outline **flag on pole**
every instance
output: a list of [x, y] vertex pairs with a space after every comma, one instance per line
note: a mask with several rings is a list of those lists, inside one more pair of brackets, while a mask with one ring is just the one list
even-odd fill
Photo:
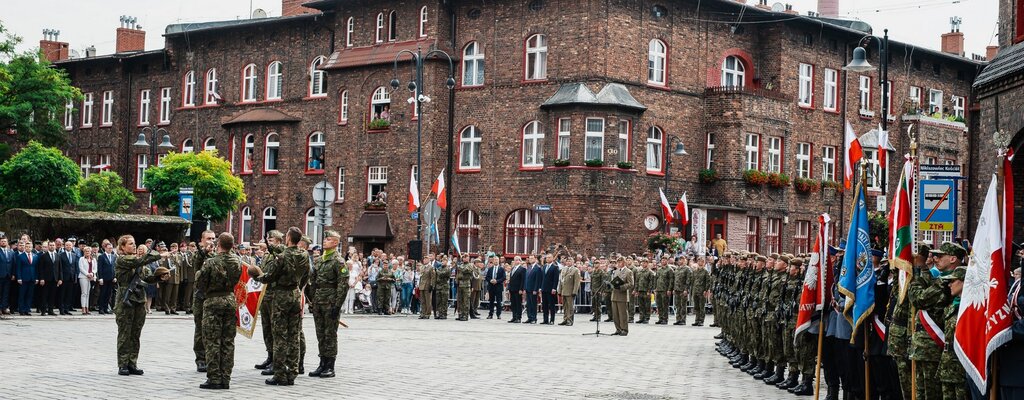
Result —
[[1002, 210], [1003, 214], [1003, 220], [1002, 231], [1004, 238], [1004, 245], [1003, 249], [1004, 255], [1004, 266], [1011, 266], [1012, 264], [1014, 237], [1012, 227], [1014, 227], [1014, 193], [1013, 174], [1011, 164], [1014, 157], [1014, 151], [1012, 147], [1008, 149], [1003, 161], [1003, 181], [1004, 185]]
[[418, 182], [416, 178], [416, 170], [411, 170], [410, 175], [410, 179], [408, 201], [408, 209], [411, 214], [420, 208], [420, 204], [418, 188]]
[[688, 204], [686, 193], [684, 192], [678, 202], [676, 206], [676, 210], [679, 214], [681, 223], [683, 226], [687, 225], [689, 221], [689, 217]]
[[829, 230], [830, 216], [826, 213], [818, 217], [819, 228], [817, 232], [814, 246], [804, 278], [794, 335], [794, 341], [800, 333], [810, 328], [815, 312], [822, 310], [827, 302], [825, 294], [830, 292], [831, 283], [831, 267], [828, 263], [828, 244], [830, 240]]
[[669, 203], [662, 188], [659, 188], [661, 206], [666, 223], [666, 225], [671, 224], [674, 219], [673, 214], [672, 208]]
[[452, 232], [454, 233], [451, 236], [451, 241], [455, 250], [456, 254], [456, 255], [461, 256], [461, 250], [458, 242], [457, 231], [458, 230]]
[[972, 383], [982, 392], [986, 391], [988, 376], [988, 362], [993, 352], [1012, 338], [1010, 306], [1008, 300], [1008, 283], [1003, 254], [1003, 227], [1000, 221], [1001, 206], [997, 201], [998, 177], [993, 174], [978, 223], [963, 285], [954, 340], [954, 349]]
[[236, 313], [236, 331], [246, 337], [251, 339], [257, 322], [259, 306], [262, 301], [264, 290], [264, 285], [250, 277], [248, 271], [249, 265], [243, 263], [241, 266], [241, 276], [235, 286], [234, 291], [237, 306]]
[[431, 193], [435, 194], [437, 198], [437, 205], [443, 210], [447, 208], [446, 189], [444, 177], [444, 171], [443, 168], [437, 179], [433, 184]]
[[856, 163], [863, 157], [863, 151], [861, 145], [857, 136], [849, 122], [846, 122], [845, 129], [845, 137], [844, 144], [845, 148], [844, 163], [844, 187], [849, 190], [852, 185], [855, 168]]
[[[870, 248], [869, 240], [870, 234], [865, 195], [863, 186], [858, 184], [856, 191], [855, 204], [851, 219], [847, 242], [838, 284], [839, 291], [846, 297], [845, 307], [843, 313], [852, 326], [854, 331], [869, 317], [874, 307], [874, 288], [876, 281], [874, 270], [869, 252]], [[855, 333], [851, 338], [851, 344], [856, 337]]]
[[900, 304], [904, 301], [912, 272], [912, 222], [911, 195], [914, 191], [913, 160], [908, 156], [905, 161], [888, 218], [890, 228], [889, 235], [889, 241], [887, 250], [891, 265], [898, 268], [898, 285], [899, 292], [898, 300]]
[[882, 129], [881, 125], [879, 125], [877, 131], [878, 144], [879, 154], [879, 164], [882, 169], [886, 168], [887, 164], [887, 156], [889, 151], [895, 151], [894, 147], [891, 143], [889, 139], [889, 132]]

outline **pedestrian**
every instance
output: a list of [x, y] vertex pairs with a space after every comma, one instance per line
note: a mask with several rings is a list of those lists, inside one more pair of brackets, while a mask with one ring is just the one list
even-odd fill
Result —
[[492, 318], [496, 315], [497, 319], [501, 320], [501, 314], [503, 306], [503, 298], [504, 284], [506, 280], [506, 272], [496, 257], [492, 257], [490, 266], [485, 274], [488, 296], [488, 308], [489, 312], [488, 319]]
[[90, 314], [89, 306], [90, 300], [91, 287], [97, 279], [98, 269], [96, 261], [92, 253], [92, 249], [88, 247], [84, 250], [82, 258], [78, 259], [76, 269], [76, 273], [78, 283], [81, 289], [80, 301], [82, 314], [86, 315]]
[[130, 235], [124, 235], [118, 238], [118, 250], [121, 254], [115, 266], [115, 279], [123, 283], [118, 289], [117, 300], [114, 311], [118, 331], [117, 338], [118, 375], [142, 375], [143, 371], [136, 366], [140, 344], [141, 331], [146, 319], [147, 306], [145, 289], [159, 281], [168, 279], [167, 270], [151, 270], [146, 266], [170, 255], [149, 249], [145, 246], [136, 247], [134, 238]]
[[515, 256], [513, 260], [513, 265], [511, 270], [508, 274], [508, 287], [510, 305], [512, 316], [508, 323], [522, 323], [523, 299], [526, 292], [524, 286], [526, 278], [526, 269], [520, 256]]
[[203, 303], [203, 334], [206, 353], [207, 373], [207, 381], [198, 386], [202, 389], [229, 389], [234, 360], [234, 340], [236, 333], [236, 327], [238, 303], [235, 297], [234, 290], [241, 276], [241, 260], [233, 253], [234, 239], [230, 233], [222, 233], [217, 239], [217, 254], [206, 260], [201, 267], [203, 271], [202, 278], [198, 285], [205, 289], [205, 299]]
[[537, 306], [538, 296], [540, 295], [541, 285], [543, 281], [543, 273], [541, 268], [538, 263], [536, 254], [528, 256], [528, 264], [526, 276], [526, 280], [524, 287], [526, 298], [526, 308], [527, 320], [523, 323], [537, 323]]
[[559, 265], [556, 263], [552, 254], [546, 254], [541, 288], [542, 296], [543, 324], [554, 325], [554, 321], [557, 310], [558, 293], [557, 290], [559, 279]]

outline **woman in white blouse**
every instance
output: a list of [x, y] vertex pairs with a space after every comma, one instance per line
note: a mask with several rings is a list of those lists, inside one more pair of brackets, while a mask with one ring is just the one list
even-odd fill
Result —
[[92, 282], [96, 281], [98, 270], [97, 260], [92, 256], [92, 249], [85, 246], [83, 256], [79, 260], [78, 266], [79, 272], [79, 282], [81, 290], [81, 302], [82, 314], [86, 315], [90, 314], [89, 309], [89, 299]]

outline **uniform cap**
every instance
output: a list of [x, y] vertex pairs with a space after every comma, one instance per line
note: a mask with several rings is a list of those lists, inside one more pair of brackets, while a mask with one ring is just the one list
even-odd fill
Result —
[[795, 266], [800, 266], [802, 265], [804, 261], [802, 258], [796, 257], [789, 260], [789, 264]]
[[793, 258], [794, 257], [790, 254], [784, 254], [779, 257], [782, 261], [789, 263]]
[[311, 238], [305, 235], [303, 235], [300, 240], [301, 241], [305, 242], [308, 244], [312, 244], [313, 242]]
[[268, 237], [277, 239], [281, 240], [284, 239], [284, 234], [280, 231], [275, 229], [268, 232]]
[[334, 230], [328, 230], [324, 232], [325, 239], [327, 237], [341, 238], [341, 234]]
[[933, 254], [948, 255], [953, 255], [962, 259], [966, 254], [966, 250], [961, 245], [951, 242], [943, 242], [941, 246], [937, 249], [929, 251]]
[[966, 267], [960, 266], [955, 268], [952, 272], [946, 275], [940, 277], [941, 280], [946, 281], [958, 280], [963, 281], [965, 280], [966, 272]]
[[757, 261], [763, 261], [761, 262], [767, 261], [767, 257], [766, 257], [762, 255], [757, 255], [756, 258]]

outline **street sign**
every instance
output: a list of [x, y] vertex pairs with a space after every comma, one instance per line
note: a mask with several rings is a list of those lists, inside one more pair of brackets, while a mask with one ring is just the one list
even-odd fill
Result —
[[956, 185], [954, 180], [924, 180], [920, 182], [919, 199], [919, 226], [919, 230], [950, 232], [954, 230], [956, 218]]
[[332, 185], [324, 180], [316, 184], [313, 189], [313, 199], [315, 204], [320, 207], [326, 207], [335, 199], [335, 191]]
[[961, 175], [961, 169], [960, 165], [931, 164], [919, 164], [919, 169], [922, 174], [948, 174]]
[[549, 212], [553, 209], [551, 205], [535, 205], [534, 207], [534, 211], [541, 212]]
[[413, 212], [411, 215], [411, 219], [413, 220], [417, 220], [419, 217], [419, 212]]
[[437, 204], [436, 199], [431, 199], [427, 200], [426, 204], [422, 208], [423, 215], [423, 219], [428, 223], [435, 223], [440, 217], [442, 210]]

